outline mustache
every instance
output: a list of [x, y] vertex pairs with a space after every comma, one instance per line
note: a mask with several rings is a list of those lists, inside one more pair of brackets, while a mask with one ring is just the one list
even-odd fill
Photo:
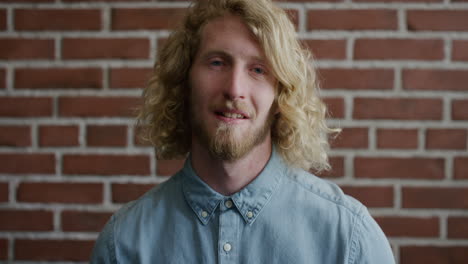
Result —
[[255, 112], [252, 108], [252, 107], [248, 106], [245, 102], [241, 101], [226, 100], [226, 101], [218, 103], [213, 104], [211, 108], [212, 111], [217, 111], [224, 110], [241, 112], [250, 118], [251, 118], [255, 117]]

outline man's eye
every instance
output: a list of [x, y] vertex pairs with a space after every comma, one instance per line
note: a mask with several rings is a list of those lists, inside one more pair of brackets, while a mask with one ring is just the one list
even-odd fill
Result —
[[213, 60], [215, 61], [211, 61], [210, 64], [210, 65], [215, 66], [222, 66], [223, 65], [222, 61], [218, 60]]
[[263, 68], [257, 67], [255, 67], [251, 70], [257, 74], [265, 74], [266, 72]]

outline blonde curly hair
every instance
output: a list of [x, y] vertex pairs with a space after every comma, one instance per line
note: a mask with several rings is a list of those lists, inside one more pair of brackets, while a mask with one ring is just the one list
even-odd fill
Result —
[[171, 34], [158, 54], [153, 73], [143, 94], [144, 102], [138, 113], [138, 124], [145, 128], [143, 138], [150, 141], [155, 147], [158, 157], [165, 159], [184, 158], [191, 149], [191, 126], [189, 118], [189, 85], [188, 81], [189, 71], [199, 46], [201, 33], [205, 24], [215, 18], [228, 14], [237, 15], [242, 19], [254, 34], [263, 48], [273, 72], [279, 83], [277, 101], [279, 112], [272, 126], [272, 138], [277, 150], [291, 166], [318, 171], [329, 169], [328, 156], [328, 135], [336, 130], [330, 129], [325, 123], [326, 107], [318, 96], [319, 86], [316, 73], [310, 62], [312, 58], [310, 52], [301, 46], [297, 38], [295, 30], [285, 11], [276, 6], [269, 0], [198, 0], [188, 11], [183, 24]]

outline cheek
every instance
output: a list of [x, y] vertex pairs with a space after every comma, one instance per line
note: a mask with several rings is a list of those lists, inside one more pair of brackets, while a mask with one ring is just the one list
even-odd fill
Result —
[[261, 107], [267, 110], [274, 106], [275, 96], [275, 90], [273, 87], [269, 86], [270, 87], [261, 87], [264, 88], [263, 91], [263, 92], [259, 97]]
[[194, 78], [191, 79], [192, 94], [194, 94], [198, 96], [203, 95], [207, 96], [208, 95], [213, 92], [212, 91], [216, 86], [217, 80], [216, 82], [216, 78], [213, 77], [211, 78], [208, 76], [200, 74]]
[[203, 90], [205, 86], [204, 82], [202, 78], [200, 78], [200, 75], [196, 69], [192, 69], [190, 73], [190, 80], [189, 78], [190, 84], [190, 95], [193, 101], [197, 102], [200, 101], [200, 98], [203, 93]]
[[190, 99], [191, 109], [195, 112], [194, 114], [198, 116], [205, 115], [208, 110], [209, 112], [209, 107], [211, 102], [210, 98], [210, 94], [208, 90], [207, 90], [205, 86], [200, 85], [200, 83], [192, 83], [190, 91]]

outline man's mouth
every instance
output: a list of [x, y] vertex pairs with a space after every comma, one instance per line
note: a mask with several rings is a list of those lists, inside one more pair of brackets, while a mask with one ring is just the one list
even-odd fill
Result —
[[227, 118], [238, 119], [247, 119], [247, 116], [244, 115], [240, 113], [226, 112], [217, 112], [219, 111], [215, 112], [216, 114]]

